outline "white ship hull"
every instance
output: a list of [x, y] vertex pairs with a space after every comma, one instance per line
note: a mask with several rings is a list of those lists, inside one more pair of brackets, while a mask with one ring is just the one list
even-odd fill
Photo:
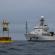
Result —
[[55, 41], [55, 35], [53, 36], [42, 36], [32, 35], [34, 34], [30, 35], [31, 34], [25, 36], [28, 41]]

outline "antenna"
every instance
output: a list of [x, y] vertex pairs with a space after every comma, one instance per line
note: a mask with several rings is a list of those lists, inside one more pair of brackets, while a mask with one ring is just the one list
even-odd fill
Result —
[[26, 22], [26, 35], [28, 32], [28, 28], [27, 19]]

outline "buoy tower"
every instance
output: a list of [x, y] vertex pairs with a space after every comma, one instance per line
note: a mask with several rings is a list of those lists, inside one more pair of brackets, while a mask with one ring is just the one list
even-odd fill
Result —
[[3, 28], [3, 35], [4, 37], [4, 33], [7, 32], [8, 36], [6, 37], [9, 37], [9, 23], [7, 19], [3, 19], [2, 26], [3, 26], [2, 30]]
[[11, 37], [9, 35], [9, 24], [8, 20], [4, 18], [2, 22], [2, 29], [3, 33], [1, 37], [0, 38], [0, 42], [11, 42]]

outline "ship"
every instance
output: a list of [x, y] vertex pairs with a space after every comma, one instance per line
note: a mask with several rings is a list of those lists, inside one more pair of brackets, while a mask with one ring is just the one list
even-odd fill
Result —
[[45, 23], [45, 19], [44, 16], [41, 16], [38, 26], [37, 24], [33, 29], [33, 31], [29, 32], [28, 31], [28, 25], [26, 20], [26, 33], [25, 34], [26, 40], [31, 41], [44, 41], [42, 42], [47, 41], [55, 41], [55, 32], [51, 31], [48, 30], [50, 29], [48, 25], [48, 24]]
[[[8, 22], [7, 18], [4, 18], [2, 22], [1, 29], [2, 29], [2, 36], [0, 36], [0, 43], [11, 43], [11, 42], [14, 42], [14, 40], [11, 39], [10, 35], [9, 35], [9, 22]], [[7, 33], [5, 34], [5, 33]], [[8, 34], [6, 35], [6, 34]]]

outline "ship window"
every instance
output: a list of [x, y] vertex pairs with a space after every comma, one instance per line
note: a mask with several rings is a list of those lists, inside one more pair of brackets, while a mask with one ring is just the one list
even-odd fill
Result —
[[45, 33], [41, 34], [45, 36], [50, 36], [50, 34], [43, 34]]
[[40, 31], [39, 29], [38, 31]]
[[33, 28], [36, 29], [43, 29], [41, 28]]
[[43, 25], [46, 26], [48, 25]]

